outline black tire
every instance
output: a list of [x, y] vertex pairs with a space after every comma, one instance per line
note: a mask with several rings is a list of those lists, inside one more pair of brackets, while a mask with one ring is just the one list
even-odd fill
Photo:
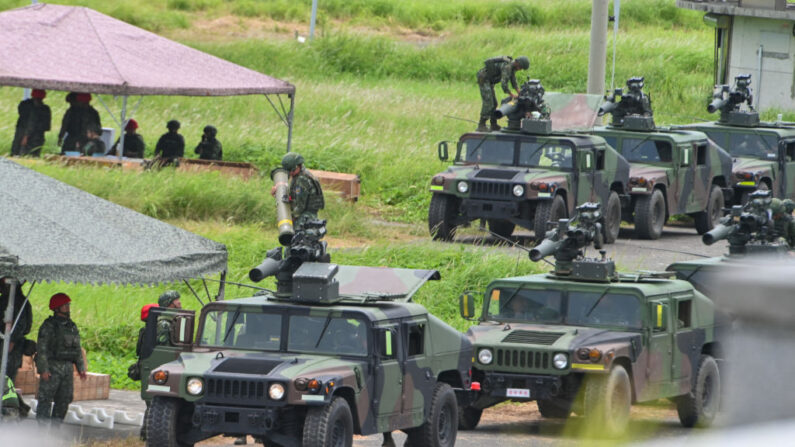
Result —
[[458, 430], [474, 430], [477, 426], [481, 418], [483, 410], [472, 407], [464, 407], [458, 406]]
[[664, 223], [666, 219], [666, 210], [665, 201], [661, 190], [655, 189], [649, 196], [639, 196], [636, 201], [635, 214], [635, 231], [638, 236], [643, 239], [657, 239], [661, 236]]
[[720, 220], [723, 215], [724, 197], [720, 187], [713, 185], [704, 211], [695, 214], [694, 216], [695, 227], [699, 235], [701, 235], [711, 230], [720, 223]]
[[621, 203], [618, 195], [615, 191], [611, 191], [607, 201], [607, 205], [604, 210], [604, 223], [603, 230], [605, 243], [610, 244], [614, 243], [617, 239], [619, 233], [622, 214]]
[[608, 374], [587, 374], [585, 380], [584, 410], [586, 421], [586, 426], [590, 432], [608, 437], [615, 437], [621, 435], [626, 429], [629, 419], [632, 397], [631, 385], [628, 373], [622, 365], [615, 365]]
[[691, 394], [679, 397], [676, 401], [679, 418], [682, 425], [686, 427], [706, 427], [712, 424], [720, 407], [721, 387], [721, 380], [718, 365], [714, 358], [708, 355], [702, 355], [699, 362], [694, 387]]
[[489, 219], [488, 222], [489, 230], [494, 233], [504, 238], [508, 239], [512, 234], [515, 228], [515, 224], [507, 220], [497, 219]]
[[533, 227], [535, 235], [535, 239], [539, 242], [543, 240], [547, 229], [547, 222], [556, 222], [560, 219], [567, 217], [566, 203], [561, 196], [557, 195], [551, 200], [539, 201], [536, 208]]
[[155, 396], [151, 403], [148, 418], [146, 447], [186, 447], [194, 445], [178, 441], [178, 428], [180, 425], [180, 412], [182, 405], [182, 401], [178, 399], [161, 396]]
[[550, 399], [541, 399], [537, 400], [537, 404], [539, 411], [544, 418], [557, 419], [565, 419], [569, 417], [572, 411], [572, 404], [570, 401], [561, 399], [552, 398]]
[[434, 240], [450, 241], [455, 237], [456, 226], [451, 223], [458, 213], [458, 201], [455, 197], [443, 194], [433, 194], [429, 208], [428, 221], [430, 233]]
[[302, 446], [307, 447], [351, 447], [353, 439], [353, 421], [350, 407], [345, 399], [341, 397], [334, 397], [330, 405], [322, 407], [314, 407], [308, 410], [304, 425]]
[[428, 418], [422, 426], [406, 431], [408, 438], [406, 445], [429, 447], [453, 447], [455, 443], [459, 418], [457, 401], [454, 390], [446, 383], [437, 383], [432, 399]]

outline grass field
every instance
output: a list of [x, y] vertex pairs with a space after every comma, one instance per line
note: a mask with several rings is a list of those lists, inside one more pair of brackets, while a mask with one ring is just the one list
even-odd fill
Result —
[[[128, 2], [87, 0], [65, 3], [85, 5], [240, 64], [293, 83], [297, 88], [294, 149], [304, 155], [310, 168], [357, 173], [362, 179], [362, 200], [354, 205], [331, 199], [324, 216], [329, 219], [329, 238], [334, 262], [439, 269], [444, 280], [424, 286], [417, 299], [436, 314], [462, 330], [466, 324], [457, 314], [457, 295], [465, 289], [482, 290], [489, 279], [538, 271], [528, 260], [473, 247], [428, 242], [424, 221], [430, 196], [427, 192], [428, 178], [446, 165], [436, 159], [435, 145], [474, 128], [474, 124], [448, 117], [477, 118], [479, 97], [473, 77], [485, 58], [503, 54], [531, 56], [530, 77], [541, 79], [547, 91], [584, 92], [586, 83], [590, 12], [589, 0], [517, 1], [323, 0], [316, 40], [304, 45], [294, 40], [294, 32], [306, 33], [311, 0], [181, 0]], [[226, 244], [230, 253], [230, 281], [246, 281], [247, 272], [276, 242], [269, 178], [244, 182], [212, 174], [136, 173], [99, 169], [71, 168], [30, 161], [32, 168], [115, 202]], [[690, 122], [697, 118], [709, 119], [703, 108], [711, 89], [712, 35], [698, 13], [676, 9], [673, 0], [639, 0], [623, 3], [616, 72], [617, 87], [632, 75], [644, 75], [658, 124]], [[217, 126], [227, 160], [250, 161], [267, 173], [285, 152], [286, 130], [261, 96], [225, 98], [145, 97], [136, 115], [150, 154], [168, 119], [180, 119], [190, 154], [206, 124]], [[39, 284], [33, 291], [37, 325], [44, 319], [47, 296], [61, 289], [75, 297], [74, 318], [81, 327], [93, 371], [113, 373], [113, 387], [133, 387], [124, 374], [133, 354], [140, 306], [154, 301], [164, 287], [148, 288]], [[0, 155], [10, 148], [21, 89], [1, 88], [0, 97]], [[54, 141], [66, 105], [61, 92], [50, 92], [47, 101], [53, 109], [53, 131], [48, 134], [47, 152], [56, 152]], [[0, 0], [0, 10], [27, 5], [27, 1]], [[230, 286], [228, 296], [244, 296], [251, 291]], [[96, 103], [106, 127], [112, 120]], [[105, 100], [119, 111], [119, 101], [105, 96]], [[199, 308], [193, 300], [184, 299], [191, 309]]]

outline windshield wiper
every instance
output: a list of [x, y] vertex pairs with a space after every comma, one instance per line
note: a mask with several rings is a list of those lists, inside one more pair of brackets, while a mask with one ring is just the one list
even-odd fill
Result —
[[225, 336], [221, 342], [226, 343], [227, 340], [234, 328], [234, 323], [235, 325], [236, 321], [240, 314], [240, 309], [237, 309], [230, 324]]
[[[548, 140], [545, 142], [534, 151], [527, 159], [528, 161], [532, 160], [534, 156], [551, 142], [554, 140]], [[535, 166], [532, 167], [538, 167], [539, 163], [540, 165], [540, 159], [538, 164], [537, 162]]]
[[331, 320], [331, 316], [329, 315], [326, 320], [325, 322], [319, 338], [318, 339], [314, 347], [316, 349], [318, 348], [324, 336], [329, 325]]
[[589, 317], [590, 315], [598, 305], [605, 296], [606, 296], [610, 289], [606, 289], [599, 297], [591, 307], [587, 313], [586, 312], [585, 317]]
[[503, 310], [504, 309], [508, 306], [512, 299], [517, 295], [519, 291], [524, 289], [525, 287], [529, 285], [530, 284], [524, 284], [520, 286], [515, 290], [513, 292], [504, 303], [502, 306]]

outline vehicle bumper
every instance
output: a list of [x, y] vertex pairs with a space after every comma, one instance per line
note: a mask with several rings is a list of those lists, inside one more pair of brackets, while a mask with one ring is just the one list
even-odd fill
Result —
[[559, 396], [563, 388], [563, 382], [561, 376], [545, 375], [534, 375], [499, 373], [486, 373], [481, 385], [481, 391], [491, 397], [526, 401], [540, 399], [547, 399]]
[[207, 433], [242, 433], [256, 435], [264, 435], [279, 427], [280, 413], [277, 408], [255, 408], [212, 405], [196, 405], [192, 421], [194, 429]]
[[462, 213], [472, 219], [481, 218], [497, 218], [504, 219], [508, 217], [515, 217], [519, 216], [519, 203], [515, 201], [495, 200], [463, 199], [461, 206]]

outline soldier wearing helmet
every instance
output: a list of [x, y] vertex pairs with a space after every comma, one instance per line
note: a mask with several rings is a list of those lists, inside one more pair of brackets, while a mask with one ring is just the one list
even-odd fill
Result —
[[46, 96], [46, 90], [34, 89], [32, 92], [31, 98], [23, 100], [18, 106], [19, 117], [16, 126], [16, 130], [11, 150], [11, 155], [30, 155], [39, 156], [41, 149], [45, 141], [44, 134], [51, 129], [51, 111], [49, 106], [43, 103], [43, 100]]
[[38, 352], [36, 358], [36, 364], [40, 377], [39, 389], [37, 397], [38, 403], [36, 418], [40, 422], [48, 422], [53, 421], [60, 423], [66, 414], [73, 395], [73, 368], [75, 366], [82, 381], [86, 379], [86, 367], [82, 353], [79, 331], [76, 325], [70, 318], [70, 297], [64, 293], [57, 293], [50, 298], [49, 307], [55, 314], [45, 320], [40, 327], [38, 335]]
[[199, 143], [196, 147], [194, 152], [199, 155], [199, 159], [206, 160], [222, 160], [222, 145], [216, 138], [217, 130], [214, 126], [208, 125], [203, 128], [203, 134]]
[[[171, 345], [171, 340], [170, 336], [173, 323], [173, 319], [171, 317], [163, 315], [158, 318], [157, 327], [157, 343], [160, 345]], [[160, 295], [158, 302], [159, 307], [173, 309], [182, 309], [179, 292], [174, 290], [168, 290]]]
[[790, 248], [795, 247], [795, 221], [793, 221], [792, 212], [795, 207], [795, 202], [789, 199], [781, 200], [777, 198], [771, 199], [770, 210], [774, 228], [778, 236], [785, 239]]
[[181, 126], [178, 120], [170, 120], [167, 124], [168, 132], [162, 135], [155, 146], [154, 156], [159, 166], [178, 165], [178, 159], [184, 156], [185, 141], [183, 136], [178, 133]]
[[[477, 130], [478, 132], [495, 131], [500, 129], [494, 114], [497, 106], [497, 102], [494, 90], [494, 86], [499, 83], [505, 93], [513, 98], [518, 97], [519, 87], [515, 78], [516, 71], [529, 69], [529, 59], [525, 56], [521, 56], [513, 59], [507, 55], [488, 59], [484, 63], [484, 67], [479, 70], [477, 74], [477, 78], [482, 101], [482, 106]], [[490, 120], [490, 129], [486, 127], [486, 119]], [[510, 89], [510, 85], [518, 93], [514, 94]]]
[[[294, 228], [296, 232], [301, 231], [306, 222], [317, 219], [317, 215], [318, 211], [324, 208], [324, 198], [321, 186], [319, 182], [309, 171], [304, 168], [304, 160], [302, 156], [294, 152], [290, 152], [282, 158], [282, 167], [289, 173], [290, 181], [288, 190]], [[275, 185], [271, 191], [271, 195], [275, 196], [276, 190]]]

